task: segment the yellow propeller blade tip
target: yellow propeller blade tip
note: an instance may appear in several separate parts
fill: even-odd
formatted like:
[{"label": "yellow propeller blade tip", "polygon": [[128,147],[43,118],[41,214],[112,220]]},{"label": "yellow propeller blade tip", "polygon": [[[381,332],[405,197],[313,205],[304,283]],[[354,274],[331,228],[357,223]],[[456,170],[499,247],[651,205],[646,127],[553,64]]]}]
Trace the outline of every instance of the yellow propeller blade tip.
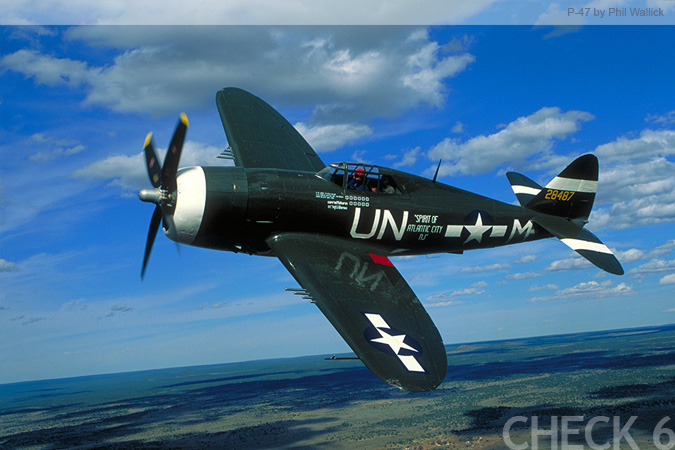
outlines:
[{"label": "yellow propeller blade tip", "polygon": [[153,133],[151,132],[149,133],[148,133],[145,139],[144,146],[144,148],[148,146],[150,144],[152,137]]},{"label": "yellow propeller blade tip", "polygon": [[185,113],[181,113],[180,115],[180,119],[183,124],[187,127],[189,125],[187,115]]}]

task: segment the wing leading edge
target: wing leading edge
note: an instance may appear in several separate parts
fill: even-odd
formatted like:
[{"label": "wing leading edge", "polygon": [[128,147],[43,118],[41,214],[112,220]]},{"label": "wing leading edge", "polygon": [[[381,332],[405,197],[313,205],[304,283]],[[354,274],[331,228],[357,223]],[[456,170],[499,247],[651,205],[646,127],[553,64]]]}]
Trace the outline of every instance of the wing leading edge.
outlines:
[{"label": "wing leading edge", "polygon": [[436,388],[444,379],[447,369],[447,358],[441,336],[428,314],[400,273],[386,257],[379,254],[376,248],[354,243],[344,239],[313,234],[293,233],[282,233],[269,238],[267,242],[284,265],[304,289],[308,291],[319,308],[352,349],[372,372],[386,382],[410,391],[428,391]]},{"label": "wing leading edge", "polygon": [[324,164],[313,149],[300,134],[286,119],[267,103],[250,93],[239,88],[226,88],[219,91],[216,96],[216,102],[224,128],[236,165],[246,168],[271,168],[315,172],[325,168]]}]

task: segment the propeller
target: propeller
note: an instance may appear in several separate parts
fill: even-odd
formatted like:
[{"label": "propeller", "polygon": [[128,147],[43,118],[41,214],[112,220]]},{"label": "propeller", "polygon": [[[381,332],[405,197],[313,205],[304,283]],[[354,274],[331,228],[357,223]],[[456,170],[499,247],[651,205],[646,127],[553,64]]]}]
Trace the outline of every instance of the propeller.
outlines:
[{"label": "propeller", "polygon": [[173,222],[173,215],[175,208],[177,192],[177,185],[176,176],[181,153],[188,125],[188,120],[186,115],[182,113],[173,136],[162,167],[160,167],[156,152],[153,144],[152,133],[148,134],[145,140],[144,149],[147,170],[153,189],[142,189],[138,195],[141,201],[156,204],[151,220],[147,238],[141,274],[141,279],[143,279],[152,247],[161,221],[164,221],[164,229],[171,229]]}]

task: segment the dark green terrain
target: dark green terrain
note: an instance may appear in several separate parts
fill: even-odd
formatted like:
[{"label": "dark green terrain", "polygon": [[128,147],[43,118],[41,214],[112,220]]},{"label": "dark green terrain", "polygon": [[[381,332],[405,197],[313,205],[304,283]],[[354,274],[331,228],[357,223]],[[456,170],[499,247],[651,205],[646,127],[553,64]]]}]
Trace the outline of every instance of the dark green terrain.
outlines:
[{"label": "dark green terrain", "polygon": [[[323,356],[171,369],[0,385],[0,449],[112,449],[215,448],[219,449],[314,448],[412,448],[507,448],[502,435],[506,421],[518,415],[529,419],[514,424],[510,438],[517,445],[529,444],[532,449],[531,417],[537,416],[539,429],[549,429],[565,416],[580,416],[571,424],[570,443],[587,446],[584,429],[595,416],[608,417],[609,423],[599,422],[592,429],[592,437],[597,446],[611,443],[614,419],[622,426],[637,415],[628,432],[640,449],[655,449],[652,437],[658,423],[671,414],[674,420],[661,423],[667,429],[675,429],[675,325],[666,326],[448,346],[449,374],[437,390],[419,395],[386,386],[357,361],[324,361]],[[539,449],[551,448],[550,438],[539,438]],[[619,448],[632,448],[624,439]],[[664,433],[661,443],[670,443]],[[555,435],[560,449],[560,434]]]}]

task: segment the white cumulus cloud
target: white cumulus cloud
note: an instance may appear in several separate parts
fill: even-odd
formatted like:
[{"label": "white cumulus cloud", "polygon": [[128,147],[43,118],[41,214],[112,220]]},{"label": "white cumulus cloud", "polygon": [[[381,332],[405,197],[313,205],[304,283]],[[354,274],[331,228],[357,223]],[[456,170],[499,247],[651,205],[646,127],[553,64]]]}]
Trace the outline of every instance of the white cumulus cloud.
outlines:
[{"label": "white cumulus cloud", "polygon": [[[147,112],[157,116],[170,114],[187,109],[212,106],[215,92],[223,87],[236,86],[246,89],[280,107],[300,107],[314,109],[314,121],[307,126],[358,123],[365,118],[398,115],[412,107],[424,104],[437,107],[443,103],[448,92],[444,81],[461,73],[476,58],[467,52],[447,54],[429,35],[425,28],[410,27],[133,27],[78,27],[65,30],[66,39],[110,50],[113,56],[109,63],[96,65],[64,55],[43,54],[36,50],[21,50],[1,57],[0,67],[20,73],[39,84],[84,89],[84,105],[103,107],[118,112]],[[280,97],[287,104],[278,104]]]},{"label": "white cumulus cloud", "polygon": [[488,286],[488,283],[484,281],[480,281],[473,284],[468,288],[451,291],[444,291],[426,298],[425,305],[428,307],[433,307],[454,306],[463,304],[466,302],[462,300],[457,300],[457,297],[472,296],[479,296],[485,293],[485,289],[484,288]]},{"label": "white cumulus cloud", "polygon": [[557,300],[578,299],[593,299],[603,297],[622,295],[628,295],[632,293],[632,288],[625,283],[621,283],[614,285],[612,281],[608,280],[601,283],[596,281],[584,282],[578,284],[574,286],[556,291],[552,296],[542,297],[536,297],[529,300],[528,303],[537,303]]},{"label": "white cumulus cloud", "polygon": [[[105,180],[109,180],[111,185],[118,186],[124,189],[133,191],[150,185],[147,172],[144,153],[142,151],[134,155],[112,155],[90,164],[74,172],[73,176],[77,178],[83,178]],[[180,167],[186,167],[200,165],[213,165],[220,150],[215,147],[187,140],[184,145],[180,163]],[[163,161],[167,149],[157,149],[158,158]]]},{"label": "white cumulus cloud", "polygon": [[18,270],[18,266],[16,263],[9,261],[0,258],[0,273],[5,272],[10,272]]},{"label": "white cumulus cloud", "polygon": [[528,116],[518,118],[494,134],[477,136],[463,142],[454,138],[446,138],[430,150],[429,157],[433,160],[444,159],[439,175],[479,174],[488,172],[504,164],[522,162],[534,155],[547,153],[552,149],[555,140],[561,140],[580,130],[581,123],[595,119],[592,114],[582,111],[563,111],[556,107],[545,107]]},{"label": "white cumulus cloud", "polygon": [[146,0],[141,2],[129,0],[100,0],[95,2],[80,0],[53,0],[49,1],[15,0],[5,5],[0,12],[0,23],[7,24],[131,24],[136,25],[181,24],[206,25],[235,24],[267,25],[272,24],[294,25],[305,24],[451,24],[460,23],[488,9],[497,0],[455,0],[450,8],[446,3],[433,0],[371,0],[367,2],[356,0],[343,0],[339,2],[322,2],[319,8],[315,1],[307,0],[230,0],[223,2],[200,2],[198,7],[186,7],[185,3],[174,0]]},{"label": "white cumulus cloud", "polygon": [[362,137],[372,134],[372,130],[369,126],[361,124],[340,124],[309,127],[305,122],[297,122],[294,126],[313,148],[316,152],[328,152],[339,148]]},{"label": "white cumulus cloud", "polygon": [[591,216],[592,227],[628,228],[637,225],[645,225],[675,221],[675,163],[673,159],[675,152],[675,130],[651,130],[647,129],[642,131],[638,137],[620,137],[612,142],[598,146],[595,151],[601,162],[597,204],[607,206],[597,209]]}]

